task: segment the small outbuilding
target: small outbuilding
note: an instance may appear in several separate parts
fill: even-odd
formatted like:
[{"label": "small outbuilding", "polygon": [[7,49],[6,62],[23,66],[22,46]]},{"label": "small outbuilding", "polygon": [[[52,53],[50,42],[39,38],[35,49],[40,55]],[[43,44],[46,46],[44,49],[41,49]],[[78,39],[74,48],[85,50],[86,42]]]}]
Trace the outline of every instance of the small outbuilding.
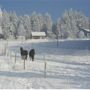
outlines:
[{"label": "small outbuilding", "polygon": [[90,30],[88,29],[79,28],[79,33],[82,32],[84,33],[85,37],[88,37],[86,38],[90,37]]},{"label": "small outbuilding", "polygon": [[44,32],[31,32],[31,38],[34,39],[44,39],[46,37],[46,33]]}]

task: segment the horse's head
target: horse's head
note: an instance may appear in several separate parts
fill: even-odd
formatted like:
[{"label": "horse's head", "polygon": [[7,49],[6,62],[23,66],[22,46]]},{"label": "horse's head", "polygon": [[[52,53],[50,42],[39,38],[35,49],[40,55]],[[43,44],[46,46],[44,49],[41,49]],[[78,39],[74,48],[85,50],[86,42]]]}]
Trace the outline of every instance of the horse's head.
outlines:
[{"label": "horse's head", "polygon": [[23,51],[23,49],[24,48],[20,47],[20,51]]}]

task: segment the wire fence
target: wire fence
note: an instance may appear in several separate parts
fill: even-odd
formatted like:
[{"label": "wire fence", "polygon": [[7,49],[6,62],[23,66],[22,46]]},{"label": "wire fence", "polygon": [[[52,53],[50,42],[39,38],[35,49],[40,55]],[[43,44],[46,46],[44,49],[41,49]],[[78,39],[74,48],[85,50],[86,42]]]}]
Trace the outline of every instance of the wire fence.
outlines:
[{"label": "wire fence", "polygon": [[[56,47],[52,47],[52,49],[46,45],[41,47],[31,46],[35,48],[36,52],[35,58],[35,62],[38,62],[36,63],[40,62],[44,65],[38,69],[43,70],[43,74],[45,78],[51,73],[54,74],[54,73],[59,73],[57,72],[62,69],[60,69],[60,64],[64,64],[75,65],[90,65],[90,50],[87,49],[89,48],[87,48],[83,50],[79,49],[80,50],[76,49],[66,49],[60,48],[59,50],[58,46],[56,49]],[[3,45],[1,45],[1,48],[3,52],[1,52],[9,58],[9,61],[13,62],[14,66],[15,69],[15,66],[18,62],[20,66],[21,61],[23,64],[23,66],[24,70],[26,65],[27,67],[27,61],[25,61],[25,62],[21,60],[20,51],[20,46],[16,46],[16,47],[9,48],[8,41],[7,42],[3,42],[2,41]],[[22,42],[19,42],[20,45],[22,45]],[[13,44],[12,46],[16,44],[12,42]],[[26,45],[25,48],[27,48],[27,51],[28,49]],[[32,69],[33,71],[33,68],[36,68],[32,66],[33,67]],[[60,74],[56,74],[58,75]],[[15,49],[12,49],[13,48]]]},{"label": "wire fence", "polygon": [[[77,54],[73,55],[69,54],[67,55],[61,54],[57,54],[57,55],[53,53],[48,54],[46,53],[40,54],[36,54],[35,57],[35,61],[33,61],[37,63],[41,62],[42,66],[42,67],[39,68],[39,72],[41,70],[43,75],[44,75],[45,78],[51,74],[52,74],[52,77],[54,73],[55,74],[56,72],[58,77],[60,73],[59,72],[61,69],[60,70],[61,66],[59,66],[63,64],[68,65],[66,64],[71,65],[73,65],[82,66],[80,65],[85,66],[90,66],[90,62],[89,58],[90,58],[89,50],[87,49],[85,50],[84,51],[83,55],[80,54],[81,55],[75,55]],[[14,69],[15,68],[15,64],[19,63],[19,66],[22,61],[23,65],[22,63],[23,69],[26,69],[28,63],[26,62],[30,61],[31,62],[28,56],[28,61],[26,60],[27,61],[23,61],[21,58],[20,53],[16,53],[12,51],[8,51],[8,55],[9,59],[13,61],[14,65]],[[39,63],[38,66],[38,67],[37,66],[37,65],[35,66],[30,65],[30,67],[34,67],[33,68],[29,70],[31,71],[37,68],[38,68],[39,67]],[[81,52],[80,50],[79,54],[80,52]]]}]

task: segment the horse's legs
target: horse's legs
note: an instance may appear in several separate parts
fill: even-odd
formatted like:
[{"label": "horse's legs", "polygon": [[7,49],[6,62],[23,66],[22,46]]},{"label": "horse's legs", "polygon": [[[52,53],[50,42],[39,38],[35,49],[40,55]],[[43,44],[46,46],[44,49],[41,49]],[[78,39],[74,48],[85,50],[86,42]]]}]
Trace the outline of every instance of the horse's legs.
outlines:
[{"label": "horse's legs", "polygon": [[30,59],[31,62],[31,57],[29,57]]},{"label": "horse's legs", "polygon": [[25,68],[25,58],[24,60],[24,70]]},{"label": "horse's legs", "polygon": [[32,61],[34,61],[34,56],[32,56]]}]

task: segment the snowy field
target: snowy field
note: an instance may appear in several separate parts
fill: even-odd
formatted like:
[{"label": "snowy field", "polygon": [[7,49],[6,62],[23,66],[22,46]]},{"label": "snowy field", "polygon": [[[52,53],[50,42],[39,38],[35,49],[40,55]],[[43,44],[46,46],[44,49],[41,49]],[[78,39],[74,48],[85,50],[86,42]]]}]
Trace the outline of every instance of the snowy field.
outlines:
[{"label": "snowy field", "polygon": [[[59,41],[59,42],[58,48],[56,41],[50,40],[30,40],[26,41],[22,41],[24,42],[18,41],[0,41],[0,89],[4,88],[5,89],[26,89],[32,88],[37,89],[59,89],[90,89],[90,41],[88,40],[78,40],[72,41],[74,40],[63,41],[65,40]],[[23,60],[21,60],[20,55],[20,46],[23,46],[23,48],[29,51],[31,48],[35,48],[36,51],[35,60],[34,62],[30,61],[28,57],[28,59],[26,62],[26,68],[24,71],[23,66]],[[45,64],[45,60],[46,62],[46,79],[45,76],[45,68],[44,70]],[[16,64],[15,61],[15,55],[16,57]]]}]

